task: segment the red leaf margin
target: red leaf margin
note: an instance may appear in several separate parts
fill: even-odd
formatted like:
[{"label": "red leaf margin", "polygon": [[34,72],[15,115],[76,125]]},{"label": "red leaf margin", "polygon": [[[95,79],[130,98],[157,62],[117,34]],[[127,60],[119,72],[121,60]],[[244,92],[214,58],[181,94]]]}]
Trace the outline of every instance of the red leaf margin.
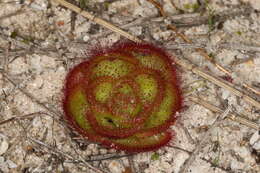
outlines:
[{"label": "red leaf margin", "polygon": [[164,139],[158,143],[153,145],[137,147],[131,147],[115,143],[105,137],[101,136],[98,134],[92,134],[88,133],[77,124],[70,114],[66,106],[68,99],[69,94],[72,89],[73,91],[73,86],[77,84],[83,85],[81,84],[87,85],[85,81],[83,76],[79,76],[76,78],[71,78],[71,76],[79,71],[87,72],[86,66],[90,65],[90,60],[98,56],[101,56],[105,54],[116,53],[122,54],[129,55],[128,51],[138,51],[143,52],[149,54],[155,54],[168,63],[165,64],[175,65],[174,56],[170,55],[164,50],[152,44],[146,43],[137,43],[126,41],[119,41],[110,47],[106,47],[93,49],[88,53],[89,57],[84,61],[72,68],[69,72],[65,80],[65,84],[63,90],[63,108],[66,121],[70,128],[79,135],[85,138],[94,142],[100,143],[105,146],[116,149],[121,150],[128,152],[141,152],[152,151],[157,149],[168,144],[175,135],[173,131],[166,130],[176,122],[177,117],[175,116],[176,112],[180,112],[182,110],[183,102],[183,97],[180,88],[180,76],[176,73],[176,69],[172,67],[168,67],[172,74],[172,84],[175,89],[174,94],[180,99],[174,105],[175,110],[170,119],[169,119],[163,124],[158,127],[155,127],[150,129],[142,130],[141,133],[146,133],[150,135],[164,131],[165,135]]}]

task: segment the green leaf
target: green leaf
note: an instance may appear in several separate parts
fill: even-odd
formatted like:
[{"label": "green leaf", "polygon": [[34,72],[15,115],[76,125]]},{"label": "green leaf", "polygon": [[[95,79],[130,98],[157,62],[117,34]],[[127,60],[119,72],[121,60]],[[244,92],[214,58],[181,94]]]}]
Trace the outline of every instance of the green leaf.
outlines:
[{"label": "green leaf", "polygon": [[153,153],[151,156],[151,160],[154,161],[159,159],[159,154],[157,153]]}]

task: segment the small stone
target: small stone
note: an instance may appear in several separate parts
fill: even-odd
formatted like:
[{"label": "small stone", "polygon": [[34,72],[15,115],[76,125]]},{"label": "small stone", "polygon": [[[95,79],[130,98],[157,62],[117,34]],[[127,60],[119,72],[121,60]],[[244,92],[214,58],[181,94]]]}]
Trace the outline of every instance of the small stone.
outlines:
[{"label": "small stone", "polygon": [[140,36],[142,33],[142,27],[140,26],[134,26],[136,27],[131,27],[129,30],[129,32],[136,36]]},{"label": "small stone", "polygon": [[260,10],[260,5],[259,0],[251,0],[249,1],[252,7],[257,10]]},{"label": "small stone", "polygon": [[41,0],[39,1],[34,1],[30,3],[28,2],[24,4],[26,4],[30,5],[31,8],[38,11],[39,9],[39,11],[43,11],[47,10],[48,4],[47,6],[48,2],[47,0]]},{"label": "small stone", "polygon": [[27,72],[29,68],[29,66],[22,57],[18,57],[14,60],[13,61],[13,62],[8,65],[9,72],[14,75],[17,75]]},{"label": "small stone", "polygon": [[115,173],[123,173],[121,172],[125,171],[125,169],[123,165],[121,164],[119,163],[121,162],[115,161],[111,161],[108,166],[108,167],[110,171],[110,172]]},{"label": "small stone", "polygon": [[5,162],[5,158],[4,157],[0,157],[0,172],[9,172],[9,169],[7,163]]},{"label": "small stone", "polygon": [[0,164],[3,164],[4,160],[5,161],[4,157],[0,156]]},{"label": "small stone", "polygon": [[183,0],[181,1],[174,1],[177,7],[181,9],[186,12],[192,12],[196,11],[199,7],[199,2],[198,4],[197,0]]},{"label": "small stone", "polygon": [[6,137],[5,137],[2,135],[0,135],[0,155],[4,154],[8,149],[9,147],[8,141],[7,141]]},{"label": "small stone", "polygon": [[40,118],[41,117],[35,117],[32,122],[33,127],[42,127],[42,122]]},{"label": "small stone", "polygon": [[253,146],[252,147],[256,150],[260,150],[260,138],[259,131],[256,131],[252,136],[250,139],[249,143],[251,143],[249,144]]},{"label": "small stone", "polygon": [[88,35],[85,35],[84,37],[83,35],[83,39],[86,43],[90,38]]},{"label": "small stone", "polygon": [[222,94],[222,98],[225,100],[230,96],[230,92],[226,90],[224,90]]},{"label": "small stone", "polygon": [[152,34],[154,35],[152,35],[155,40],[160,40],[160,39],[164,40],[168,40],[169,39],[171,35],[171,31],[163,31],[157,30],[159,31]]},{"label": "small stone", "polygon": [[9,168],[12,169],[17,167],[17,163],[16,165],[13,161],[10,160],[7,160],[6,163],[7,163]]},{"label": "small stone", "polygon": [[99,153],[100,151],[100,154],[107,154],[108,153],[107,149],[100,149]]}]

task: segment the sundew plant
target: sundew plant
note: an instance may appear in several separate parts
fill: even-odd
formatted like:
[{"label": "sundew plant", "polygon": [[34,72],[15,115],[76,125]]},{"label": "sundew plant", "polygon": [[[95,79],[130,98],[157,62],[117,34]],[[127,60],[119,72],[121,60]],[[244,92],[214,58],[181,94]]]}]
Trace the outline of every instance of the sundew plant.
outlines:
[{"label": "sundew plant", "polygon": [[181,93],[179,87],[179,83],[173,63],[172,59],[165,51],[150,44],[139,44],[128,42],[120,42],[108,48],[100,49],[87,58],[87,60],[77,65],[68,73],[64,89],[64,101],[63,105],[66,119],[73,130],[89,140],[119,150],[124,150],[130,152],[140,152],[154,150],[166,145],[172,139],[173,133],[168,127],[176,121],[176,113],[181,109],[182,103]]}]

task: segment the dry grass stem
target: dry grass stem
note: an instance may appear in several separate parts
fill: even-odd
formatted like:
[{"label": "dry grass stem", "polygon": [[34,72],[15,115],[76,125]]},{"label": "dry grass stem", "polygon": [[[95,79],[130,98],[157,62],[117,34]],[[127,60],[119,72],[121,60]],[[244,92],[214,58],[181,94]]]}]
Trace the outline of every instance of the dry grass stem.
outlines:
[{"label": "dry grass stem", "polygon": [[198,49],[194,49],[199,53],[201,54],[199,55],[201,55],[206,59],[216,66],[218,69],[226,74],[228,74],[230,77],[231,73],[230,71],[226,69],[222,66],[214,61],[213,58],[211,58],[208,54],[205,49],[201,48],[196,48]]},{"label": "dry grass stem", "polygon": [[114,153],[115,154],[110,154],[110,156],[99,155],[97,156],[91,156],[91,157],[90,159],[86,159],[87,162],[104,161],[102,160],[113,160],[122,158],[136,155],[137,154],[139,153],[122,154]]},{"label": "dry grass stem", "polygon": [[68,1],[60,0],[53,0],[59,3],[61,5],[79,14],[96,23],[113,31],[125,37],[130,40],[134,41],[135,42],[142,42],[141,40],[134,36],[128,33],[106,21],[97,17],[96,17],[90,13],[86,11],[84,11],[78,7],[72,4],[67,2]]},{"label": "dry grass stem", "polygon": [[243,86],[255,93],[260,96],[260,91],[259,91],[256,89],[252,87],[245,83],[243,83]]},{"label": "dry grass stem", "polygon": [[251,97],[245,94],[241,91],[237,89],[232,85],[234,84],[228,83],[224,80],[220,78],[214,77],[214,75],[212,74],[207,73],[202,70],[197,66],[193,64],[190,62],[185,62],[185,60],[180,60],[182,59],[175,58],[176,63],[185,69],[191,71],[196,74],[202,77],[219,86],[226,89],[235,95],[243,99],[247,102],[259,109],[260,109],[260,103]]},{"label": "dry grass stem", "polygon": [[30,117],[38,115],[45,115],[49,116],[53,118],[54,117],[44,112],[35,112],[33,113],[32,113],[20,116],[15,116],[5,120],[1,121],[0,124],[1,125],[11,122],[15,120],[18,120],[30,118]]},{"label": "dry grass stem", "polygon": [[189,151],[185,149],[181,148],[177,146],[171,145],[167,146],[173,148],[174,148],[174,149],[182,151],[189,154],[192,154],[192,151]]},{"label": "dry grass stem", "polygon": [[250,51],[255,52],[260,52],[260,46],[254,46],[250,45],[240,44],[230,43],[232,44],[227,43],[223,43],[222,45],[221,43],[219,47],[222,48],[227,48],[227,47],[231,49],[238,50]]},{"label": "dry grass stem", "polygon": [[105,172],[98,169],[94,167],[85,161],[81,159],[77,159],[70,155],[71,154],[64,153],[64,152],[59,150],[55,148],[53,148],[53,146],[48,145],[41,141],[30,137],[27,138],[34,143],[35,143],[46,148],[51,151],[55,154],[60,155],[70,160],[72,160],[77,162],[84,163],[82,164],[94,171],[98,173],[105,173]]},{"label": "dry grass stem", "polygon": [[[219,70],[223,72],[229,76],[231,76],[231,72],[219,64],[214,61],[214,59],[209,56],[205,49],[201,48],[196,48],[195,50],[206,59],[216,66]],[[171,25],[168,25],[169,28],[175,32],[177,36],[178,36],[185,41],[185,42],[190,44],[193,43],[189,38],[182,33],[178,32],[178,30],[175,26]],[[252,91],[256,94],[260,95],[258,91],[247,84],[243,82],[243,86]],[[244,46],[244,49],[251,50],[260,51],[260,47],[250,47]]]},{"label": "dry grass stem", "polygon": [[159,11],[161,15],[162,16],[166,16],[166,14],[163,9],[163,7],[159,4],[161,3],[159,3],[155,0],[146,0],[148,1],[154,5]]},{"label": "dry grass stem", "polygon": [[[133,26],[140,25],[142,25],[147,22],[149,18],[147,17],[142,17],[140,18],[139,18],[135,20],[134,21],[121,26],[120,27],[120,28],[125,29],[127,29]],[[93,34],[92,38],[97,38],[95,39],[102,37],[104,37],[109,34],[113,33],[114,32],[110,30],[106,30],[102,32],[94,35]]]},{"label": "dry grass stem", "polygon": [[[182,27],[188,27],[199,26],[205,24],[206,26],[209,22],[209,18],[212,17],[212,14],[204,13],[203,12],[205,11],[201,11],[205,9],[206,5],[204,1],[201,1],[201,5],[200,6],[196,11],[200,11],[199,12],[187,13],[171,15],[172,16],[167,16],[167,20],[168,18],[171,22],[172,23],[179,28]],[[229,19],[231,19],[240,16],[250,16],[251,13],[252,15],[253,9],[248,4],[241,5],[239,5],[239,8],[235,8],[222,11],[221,14],[213,14],[214,20],[215,23],[221,23]],[[174,4],[172,0],[168,0],[172,3],[173,8],[178,9],[176,10],[182,11],[182,9],[180,9]]]},{"label": "dry grass stem", "polygon": [[[206,51],[202,48],[196,48],[195,50],[197,51],[205,58],[213,64],[221,71],[229,75],[230,75],[230,72],[223,67],[217,63],[210,57],[209,56]],[[183,34],[179,32],[178,31],[176,27],[172,25],[168,25],[168,27],[174,31],[177,35],[178,36],[182,39],[187,43],[192,44],[193,42]]]},{"label": "dry grass stem", "polygon": [[193,42],[191,40],[186,37],[183,33],[177,31],[179,30],[174,26],[172,25],[168,25],[169,28],[175,32],[177,36],[178,36],[182,39],[187,43],[191,44]]},{"label": "dry grass stem", "polygon": [[201,159],[208,163],[213,167],[215,167],[225,172],[230,173],[230,170],[227,168],[225,168],[222,166],[217,165],[215,162],[209,159],[204,158],[202,157]]},{"label": "dry grass stem", "polygon": [[[227,118],[233,121],[237,122],[246,126],[250,128],[252,128],[256,130],[260,130],[260,125],[258,125],[258,124],[247,119],[243,118],[244,116],[243,117],[233,113],[229,113],[227,116]],[[211,104],[204,100],[203,99],[191,96],[189,96],[189,99],[194,102],[214,112],[222,114],[224,112],[221,109],[216,106]]]}]

